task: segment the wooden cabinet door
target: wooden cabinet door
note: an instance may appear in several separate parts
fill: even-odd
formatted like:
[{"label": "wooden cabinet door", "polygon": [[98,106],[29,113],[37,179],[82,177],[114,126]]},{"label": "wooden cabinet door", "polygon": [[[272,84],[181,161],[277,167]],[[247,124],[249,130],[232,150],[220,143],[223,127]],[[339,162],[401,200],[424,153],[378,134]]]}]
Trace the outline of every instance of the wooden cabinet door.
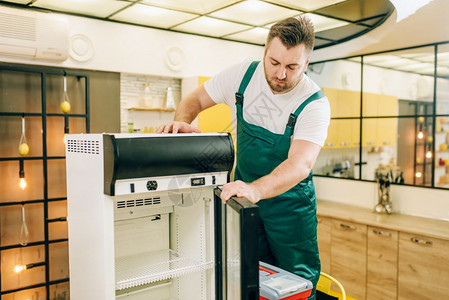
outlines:
[{"label": "wooden cabinet door", "polygon": [[331,119],[330,122],[328,129],[327,136],[325,143],[323,147],[325,148],[329,148],[331,149],[336,148],[339,146],[338,141],[338,129],[340,120]]},{"label": "wooden cabinet door", "polygon": [[331,114],[331,118],[337,117],[338,115],[338,89],[324,88],[322,90],[329,102]]},{"label": "wooden cabinet door", "polygon": [[354,297],[360,300],[365,299],[366,291],[366,260],[367,230],[367,226],[360,224],[333,219],[332,222],[332,237],[331,260],[331,275],[337,279],[342,284],[346,291],[347,295]]},{"label": "wooden cabinet door", "polygon": [[321,265],[321,271],[326,272],[324,273],[330,274],[330,270],[331,248],[331,219],[324,217],[318,217],[317,235]]},{"label": "wooden cabinet door", "polygon": [[354,91],[342,90],[338,90],[338,99],[337,112],[336,116],[341,117],[356,117],[360,116],[360,92]]},{"label": "wooden cabinet door", "polygon": [[449,241],[432,238],[401,232],[399,235],[398,296],[398,300],[410,300],[417,299],[422,300],[427,299],[431,300],[438,299],[449,299]]},{"label": "wooden cabinet door", "polygon": [[374,227],[368,227],[367,265],[367,300],[388,300],[397,298],[397,273],[398,269],[397,265],[398,261],[398,232]]}]

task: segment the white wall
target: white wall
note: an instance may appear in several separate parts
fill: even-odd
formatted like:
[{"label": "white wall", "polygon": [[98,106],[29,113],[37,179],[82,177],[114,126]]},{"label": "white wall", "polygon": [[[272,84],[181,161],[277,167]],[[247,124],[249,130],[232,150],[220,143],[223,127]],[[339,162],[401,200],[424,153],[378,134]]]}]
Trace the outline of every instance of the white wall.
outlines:
[{"label": "white wall", "polygon": [[[68,19],[70,36],[79,34],[88,37],[92,42],[94,53],[93,57],[85,62],[80,62],[70,58],[61,63],[38,62],[29,60],[0,57],[0,61],[40,65],[98,70],[173,77],[181,78],[200,75],[205,76],[212,76],[221,70],[246,58],[261,59],[263,52],[263,47],[221,40],[142,27],[73,16],[63,15]],[[173,47],[177,47],[184,53],[185,59],[184,67],[178,71],[171,71],[165,63],[167,51]]]}]

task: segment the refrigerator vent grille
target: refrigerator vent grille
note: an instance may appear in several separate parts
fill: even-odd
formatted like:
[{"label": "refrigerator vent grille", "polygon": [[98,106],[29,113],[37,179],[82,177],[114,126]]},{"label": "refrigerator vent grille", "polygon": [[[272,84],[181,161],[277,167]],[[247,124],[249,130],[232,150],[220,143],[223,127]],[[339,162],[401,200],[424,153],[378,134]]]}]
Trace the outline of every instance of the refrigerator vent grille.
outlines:
[{"label": "refrigerator vent grille", "polygon": [[117,203],[116,207],[119,208],[125,208],[134,207],[145,206],[156,205],[161,204],[161,200],[160,197],[154,197],[152,198],[148,198],[132,200],[125,200],[117,201]]},{"label": "refrigerator vent grille", "polygon": [[70,139],[68,140],[67,141],[67,151],[70,152],[80,153],[89,154],[100,154],[99,151],[100,146],[99,145],[99,141],[78,140],[74,140]]}]

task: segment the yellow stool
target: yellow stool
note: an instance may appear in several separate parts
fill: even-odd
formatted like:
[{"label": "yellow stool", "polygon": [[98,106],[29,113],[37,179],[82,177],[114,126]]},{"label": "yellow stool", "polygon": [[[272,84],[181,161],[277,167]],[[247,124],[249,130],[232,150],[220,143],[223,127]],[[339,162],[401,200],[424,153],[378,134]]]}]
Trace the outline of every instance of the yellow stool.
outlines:
[{"label": "yellow stool", "polygon": [[335,293],[331,293],[331,286],[333,282],[336,286],[337,285],[340,290],[341,295],[341,299],[339,296],[339,299],[344,300],[346,300],[346,293],[344,288],[339,281],[338,281],[333,277],[321,271],[320,276],[320,277],[317,284],[316,289],[321,292],[327,295],[330,295],[335,296]]}]

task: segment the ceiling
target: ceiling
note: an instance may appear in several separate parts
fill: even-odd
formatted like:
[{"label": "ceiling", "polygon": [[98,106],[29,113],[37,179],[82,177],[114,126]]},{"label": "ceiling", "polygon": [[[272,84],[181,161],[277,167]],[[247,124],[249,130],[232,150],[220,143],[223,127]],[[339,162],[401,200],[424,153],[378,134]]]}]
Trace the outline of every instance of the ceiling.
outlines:
[{"label": "ceiling", "polygon": [[94,18],[110,21],[137,25],[160,29],[259,45],[264,45],[268,31],[271,25],[283,18],[307,14],[314,24],[316,33],[315,50],[344,42],[366,33],[383,23],[394,10],[394,6],[387,0],[235,0],[4,0],[0,0],[0,4],[12,5],[16,7],[38,9]]}]

